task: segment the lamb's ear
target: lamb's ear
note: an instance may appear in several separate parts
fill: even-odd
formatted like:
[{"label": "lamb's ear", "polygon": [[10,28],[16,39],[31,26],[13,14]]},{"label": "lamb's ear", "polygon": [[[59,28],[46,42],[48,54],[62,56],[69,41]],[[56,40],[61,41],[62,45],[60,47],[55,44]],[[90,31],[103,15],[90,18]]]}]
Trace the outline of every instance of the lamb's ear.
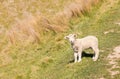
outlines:
[{"label": "lamb's ear", "polygon": [[65,35],[64,39],[68,39],[67,35],[66,37]]},{"label": "lamb's ear", "polygon": [[74,34],[75,39],[77,36],[77,34]]}]

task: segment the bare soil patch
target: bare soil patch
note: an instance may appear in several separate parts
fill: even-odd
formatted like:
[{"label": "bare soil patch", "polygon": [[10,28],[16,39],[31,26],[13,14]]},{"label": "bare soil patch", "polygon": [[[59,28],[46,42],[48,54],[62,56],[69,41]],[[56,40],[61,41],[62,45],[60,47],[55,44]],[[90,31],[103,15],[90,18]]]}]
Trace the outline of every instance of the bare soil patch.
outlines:
[{"label": "bare soil patch", "polygon": [[120,74],[120,71],[119,70],[115,70],[115,69],[119,69],[120,67],[120,66],[117,61],[118,60],[120,59],[120,46],[118,46],[114,48],[112,53],[108,55],[107,59],[109,60],[109,65],[111,65],[111,69],[110,67],[108,70],[112,78],[114,78],[115,75]]}]

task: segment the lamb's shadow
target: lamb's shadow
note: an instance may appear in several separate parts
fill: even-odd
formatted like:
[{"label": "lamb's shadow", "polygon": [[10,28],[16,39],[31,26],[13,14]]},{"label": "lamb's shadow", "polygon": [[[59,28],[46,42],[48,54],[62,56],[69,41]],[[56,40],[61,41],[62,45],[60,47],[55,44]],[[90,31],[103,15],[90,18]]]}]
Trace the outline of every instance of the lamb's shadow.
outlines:
[{"label": "lamb's shadow", "polygon": [[82,58],[85,57],[91,57],[91,59],[94,55],[95,54],[91,54],[83,51],[82,54]]},{"label": "lamb's shadow", "polygon": [[[95,55],[93,54],[88,53],[84,51],[83,51],[82,54],[82,58],[85,57],[89,57],[91,58]],[[73,59],[69,61],[69,63],[73,63],[74,61],[74,59]]]}]

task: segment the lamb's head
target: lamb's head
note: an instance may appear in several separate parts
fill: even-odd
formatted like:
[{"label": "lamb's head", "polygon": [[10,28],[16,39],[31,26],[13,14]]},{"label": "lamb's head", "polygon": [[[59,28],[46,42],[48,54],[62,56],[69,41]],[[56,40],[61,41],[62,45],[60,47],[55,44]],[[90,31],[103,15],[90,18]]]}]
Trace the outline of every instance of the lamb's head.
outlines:
[{"label": "lamb's head", "polygon": [[69,40],[71,43],[74,42],[77,36],[76,34],[69,34],[69,35],[64,37],[64,38]]}]

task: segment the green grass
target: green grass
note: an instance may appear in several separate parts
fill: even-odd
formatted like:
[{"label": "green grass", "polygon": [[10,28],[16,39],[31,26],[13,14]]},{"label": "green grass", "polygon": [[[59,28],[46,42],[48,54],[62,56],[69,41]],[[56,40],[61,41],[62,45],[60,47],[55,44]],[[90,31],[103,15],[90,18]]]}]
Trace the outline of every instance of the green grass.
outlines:
[{"label": "green grass", "polygon": [[[101,79],[99,78],[111,79],[110,73],[107,70],[111,65],[108,64],[108,60],[106,58],[112,51],[115,46],[119,45],[120,40],[120,32],[117,32],[120,30],[120,26],[116,25],[115,22],[120,22],[120,8],[119,10],[120,4],[120,0],[119,3],[115,5],[105,13],[101,14],[99,20],[96,16],[97,12],[99,12],[99,8],[102,4],[97,7],[97,10],[95,7],[89,14],[89,16],[84,16],[77,18],[72,19],[69,24],[70,24],[71,28],[65,33],[61,33],[51,36],[51,38],[47,38],[43,43],[39,44],[34,44],[30,43],[30,44],[25,46],[23,45],[12,46],[8,51],[10,53],[6,53],[1,56],[6,57],[2,60],[0,60],[0,79]],[[100,50],[105,50],[101,52],[100,51],[100,56],[98,61],[94,63],[91,57],[83,57],[81,62],[79,63],[73,63],[73,55],[72,50],[69,43],[64,38],[65,34],[66,35],[70,33],[76,33],[80,34],[78,36],[79,38],[83,37],[87,35],[94,35],[98,37],[99,41],[99,46]],[[104,32],[110,30],[113,29],[116,31],[112,33],[112,32],[105,35]],[[114,79],[119,79],[120,77],[119,75],[115,75]],[[120,61],[117,62],[120,63]],[[4,60],[4,65],[3,63]]]}]

